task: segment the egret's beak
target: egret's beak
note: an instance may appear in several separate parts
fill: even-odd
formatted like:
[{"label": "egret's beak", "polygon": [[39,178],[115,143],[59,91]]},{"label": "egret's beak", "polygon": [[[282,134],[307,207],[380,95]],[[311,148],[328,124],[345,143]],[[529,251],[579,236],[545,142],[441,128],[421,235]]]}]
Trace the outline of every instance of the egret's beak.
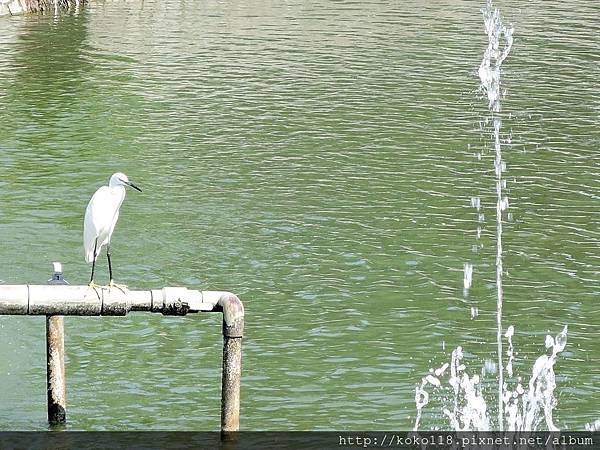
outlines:
[{"label": "egret's beak", "polygon": [[134,183],[130,182],[125,183],[134,189],[140,192],[142,192],[142,191],[138,186],[137,187]]}]

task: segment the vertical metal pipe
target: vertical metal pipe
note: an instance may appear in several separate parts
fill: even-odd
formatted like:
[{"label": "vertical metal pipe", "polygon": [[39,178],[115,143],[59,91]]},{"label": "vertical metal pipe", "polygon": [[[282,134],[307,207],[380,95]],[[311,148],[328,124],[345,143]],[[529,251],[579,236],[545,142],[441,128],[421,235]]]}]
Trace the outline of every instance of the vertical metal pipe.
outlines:
[{"label": "vertical metal pipe", "polygon": [[[55,315],[48,315],[46,319],[47,380],[47,400],[48,420],[51,425],[60,424],[66,422],[66,385],[64,359],[64,317]],[[64,285],[68,284],[64,279],[62,269],[62,265],[58,262],[53,263],[54,271],[52,278],[48,280],[48,284],[55,285]]]},{"label": "vertical metal pipe", "polygon": [[242,338],[224,336],[223,351],[222,384],[221,425],[221,431],[224,432],[238,431],[240,418],[240,395],[241,373],[241,350]]},{"label": "vertical metal pipe", "polygon": [[48,418],[49,424],[59,424],[66,422],[66,386],[64,360],[64,321],[62,316],[46,316],[47,365],[47,398]]},{"label": "vertical metal pipe", "polygon": [[223,311],[223,338],[222,394],[221,411],[221,434],[227,438],[227,433],[239,431],[240,413],[240,394],[242,351],[242,340],[244,324],[244,308],[242,302],[235,295],[227,293],[220,298],[217,306]]}]

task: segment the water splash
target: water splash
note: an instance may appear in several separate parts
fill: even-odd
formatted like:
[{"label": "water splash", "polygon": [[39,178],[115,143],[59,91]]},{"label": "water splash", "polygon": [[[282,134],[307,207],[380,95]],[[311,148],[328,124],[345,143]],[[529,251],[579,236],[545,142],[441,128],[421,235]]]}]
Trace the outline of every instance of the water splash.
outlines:
[{"label": "water splash", "polygon": [[543,418],[549,431],[559,431],[553,421],[552,413],[557,403],[553,393],[556,387],[555,376],[553,368],[557,358],[557,354],[564,350],[567,340],[567,326],[565,325],[562,331],[554,338],[550,335],[546,335],[546,347],[551,353],[540,356],[534,364],[527,392],[523,387],[519,378],[516,388],[512,391],[504,387],[503,400],[506,411],[506,422],[509,430],[518,431],[538,430]]},{"label": "water splash", "polygon": [[415,397],[415,402],[417,410],[417,413],[415,421],[414,431],[417,431],[420,423],[423,408],[429,403],[429,393],[424,389],[429,383],[435,387],[440,387],[441,383],[438,377],[443,376],[449,365],[448,363],[444,363],[440,368],[435,369],[431,368],[430,373],[421,380],[421,384],[416,388]]},{"label": "water splash", "polygon": [[454,407],[452,411],[444,408],[443,412],[449,418],[452,429],[456,431],[475,430],[489,430],[489,420],[487,416],[487,406],[482,394],[481,389],[480,377],[476,374],[471,377],[465,372],[466,366],[462,363],[463,355],[462,349],[460,346],[452,352],[451,361],[451,375],[449,382],[454,392]]},{"label": "water splash", "polygon": [[600,431],[600,419],[598,419],[593,422],[585,424],[585,430],[593,432],[594,431]]},{"label": "water splash", "polygon": [[[450,362],[444,364],[438,369],[430,369],[429,374],[422,379],[416,390],[415,399],[417,410],[414,431],[418,430],[422,417],[423,410],[429,402],[430,394],[426,389],[430,389],[446,399],[445,403],[452,406],[443,409],[443,413],[449,420],[451,428],[456,431],[490,431],[492,424],[491,414],[483,393],[483,381],[488,374],[494,375],[497,371],[496,363],[490,360],[486,361],[480,376],[477,374],[469,375],[464,359],[463,349],[459,346],[452,352]],[[535,363],[526,390],[523,384],[522,377],[518,376],[511,382],[512,388],[504,383],[502,392],[503,412],[502,421],[506,423],[507,431],[526,431],[539,430],[544,422],[546,428],[551,431],[559,431],[554,423],[552,414],[557,402],[554,393],[556,387],[554,367],[558,354],[564,350],[567,342],[567,325],[554,337],[547,335],[545,342],[548,353],[538,357]],[[508,344],[509,361],[507,368],[509,378],[513,379],[513,363],[516,355],[512,342],[515,330],[512,325],[505,334]],[[443,377],[450,366],[450,375],[447,381]]]}]

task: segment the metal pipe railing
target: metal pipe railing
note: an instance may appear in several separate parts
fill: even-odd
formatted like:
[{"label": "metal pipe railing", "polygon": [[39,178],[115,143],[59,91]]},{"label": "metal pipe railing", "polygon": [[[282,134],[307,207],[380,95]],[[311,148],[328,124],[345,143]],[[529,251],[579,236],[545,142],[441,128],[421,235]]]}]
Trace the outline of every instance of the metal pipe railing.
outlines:
[{"label": "metal pipe railing", "polygon": [[221,432],[239,431],[241,368],[241,346],[244,324],[244,307],[238,297],[228,292],[191,290],[183,287],[170,287],[148,290],[130,290],[126,288],[114,287],[93,288],[89,286],[70,286],[64,280],[60,263],[55,263],[54,274],[48,285],[0,285],[0,315],[46,315],[48,406],[48,419],[51,424],[66,422],[66,384],[64,364],[64,327],[63,316],[69,315],[82,316],[124,316],[130,311],[142,311],[182,316],[190,313],[209,312],[223,312],[223,351],[221,417]]}]

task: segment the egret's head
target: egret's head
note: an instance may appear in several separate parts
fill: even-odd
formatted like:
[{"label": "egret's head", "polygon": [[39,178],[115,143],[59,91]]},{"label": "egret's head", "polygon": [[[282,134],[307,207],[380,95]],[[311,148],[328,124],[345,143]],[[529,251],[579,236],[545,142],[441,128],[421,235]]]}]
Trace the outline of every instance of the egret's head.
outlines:
[{"label": "egret's head", "polygon": [[142,190],[129,180],[127,176],[123,173],[116,173],[111,176],[109,183],[110,188],[111,187],[124,186],[129,186],[141,192],[141,191]]}]

